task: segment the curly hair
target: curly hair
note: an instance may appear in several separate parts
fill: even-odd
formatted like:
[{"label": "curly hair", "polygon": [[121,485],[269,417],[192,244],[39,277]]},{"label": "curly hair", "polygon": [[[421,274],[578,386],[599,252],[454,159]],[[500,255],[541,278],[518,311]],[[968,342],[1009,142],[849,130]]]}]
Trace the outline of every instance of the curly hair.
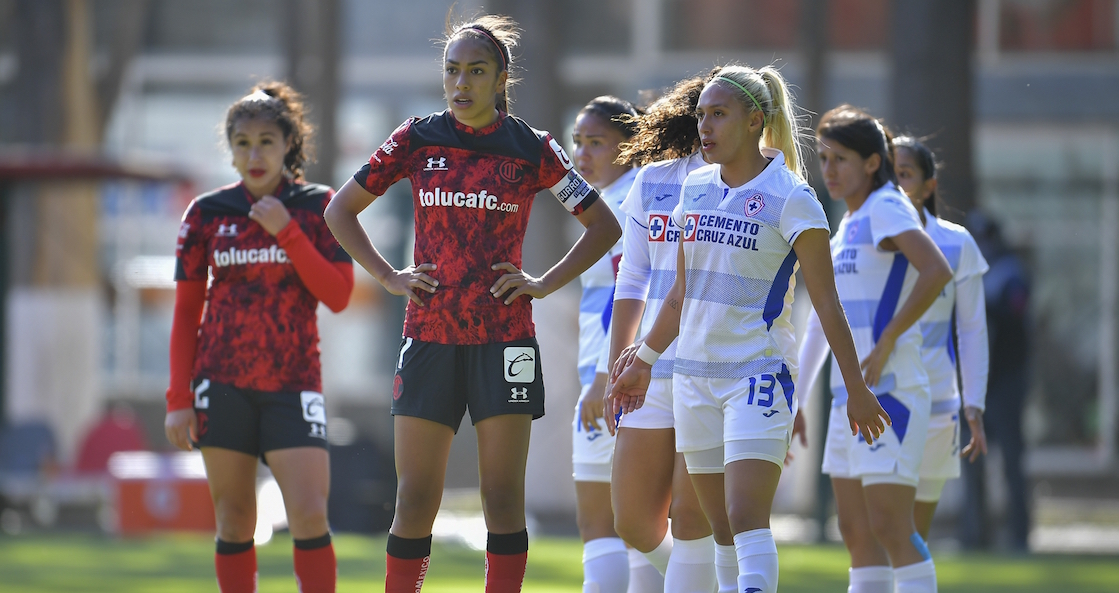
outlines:
[{"label": "curly hair", "polygon": [[638,130],[630,141],[620,145],[621,152],[616,162],[642,165],[659,161],[690,156],[698,149],[699,137],[695,112],[699,97],[706,84],[717,74],[718,68],[705,75],[693,77],[679,82],[663,96],[652,104],[644,114],[634,117]]},{"label": "curly hair", "polygon": [[263,119],[275,122],[280,128],[289,147],[284,159],[285,172],[294,180],[301,181],[304,175],[304,164],[314,161],[314,151],[312,143],[313,126],[306,120],[306,108],[301,95],[290,86],[282,82],[268,81],[259,83],[253,87],[249,94],[236,101],[228,109],[225,124],[225,131],[227,142],[231,139],[235,124],[241,119]]}]

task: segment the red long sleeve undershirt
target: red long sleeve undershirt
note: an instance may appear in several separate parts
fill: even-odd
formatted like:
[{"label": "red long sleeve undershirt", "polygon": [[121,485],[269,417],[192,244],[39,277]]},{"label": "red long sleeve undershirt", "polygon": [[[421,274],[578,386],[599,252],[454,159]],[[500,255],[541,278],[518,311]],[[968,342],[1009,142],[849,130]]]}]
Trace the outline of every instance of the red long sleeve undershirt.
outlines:
[{"label": "red long sleeve undershirt", "polygon": [[[167,410],[171,411],[189,408],[193,406],[193,396],[190,387],[202,315],[206,301],[206,281],[178,281],[176,285],[176,296],[170,343],[170,385],[166,394]],[[320,301],[333,311],[338,312],[345,308],[348,303],[354,284],[353,267],[351,262],[331,262],[317,250],[299,226],[293,220],[276,235],[277,241],[287,254],[305,287]]]}]

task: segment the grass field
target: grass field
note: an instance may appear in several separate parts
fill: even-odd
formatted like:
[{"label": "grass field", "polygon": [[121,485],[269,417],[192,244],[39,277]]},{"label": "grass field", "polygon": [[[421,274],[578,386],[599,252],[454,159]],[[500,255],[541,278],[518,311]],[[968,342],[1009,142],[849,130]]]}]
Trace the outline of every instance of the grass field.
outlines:
[{"label": "grass field", "polygon": [[[212,564],[212,539],[201,535],[168,535],[139,539],[120,539],[90,534],[32,534],[13,537],[0,537],[0,593],[107,592],[127,593],[157,591],[163,593],[217,591]],[[975,555],[936,557],[941,593],[1005,593],[1022,591],[1055,590],[1062,593],[1119,592],[1119,559],[1112,557],[1039,556],[1019,557]],[[781,546],[781,592],[845,592],[847,556],[840,546]],[[528,592],[581,592],[581,544],[572,538],[539,538],[532,543],[524,590]],[[339,591],[377,591],[383,587],[384,538],[342,534],[335,538],[339,567]],[[464,548],[436,545],[424,593],[477,592],[482,590],[482,553]],[[290,541],[280,536],[258,550],[261,593],[294,592]]]}]

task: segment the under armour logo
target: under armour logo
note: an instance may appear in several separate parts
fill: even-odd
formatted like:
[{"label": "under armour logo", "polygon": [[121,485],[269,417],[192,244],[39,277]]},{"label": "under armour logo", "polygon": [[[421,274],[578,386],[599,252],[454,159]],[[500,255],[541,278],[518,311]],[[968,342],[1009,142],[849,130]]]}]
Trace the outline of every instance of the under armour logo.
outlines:
[{"label": "under armour logo", "polygon": [[528,387],[519,388],[513,387],[515,388],[511,388],[511,396],[508,402],[515,403],[528,402]]},{"label": "under armour logo", "polygon": [[445,171],[449,169],[446,166],[446,157],[442,157],[436,158],[432,157],[427,159],[427,165],[424,170],[427,171]]},{"label": "under armour logo", "polygon": [[326,433],[326,425],[315,423],[311,423],[311,430],[309,436],[316,438],[325,439],[327,438]]},{"label": "under armour logo", "polygon": [[225,237],[233,237],[238,235],[237,224],[233,224],[227,225],[223,224],[219,224],[216,236]]},{"label": "under armour logo", "polygon": [[763,412],[763,416],[769,418],[778,413],[779,413],[779,409],[773,409],[769,411],[764,413]]}]

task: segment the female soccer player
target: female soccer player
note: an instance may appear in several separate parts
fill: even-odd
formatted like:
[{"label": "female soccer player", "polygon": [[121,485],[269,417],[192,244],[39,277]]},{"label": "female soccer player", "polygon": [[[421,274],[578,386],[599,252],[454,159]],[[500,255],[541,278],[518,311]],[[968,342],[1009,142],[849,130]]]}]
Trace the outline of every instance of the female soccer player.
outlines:
[{"label": "female soccer player", "polygon": [[[663,578],[638,552],[631,563],[624,541],[615,534],[610,495],[611,463],[615,439],[607,431],[603,418],[603,396],[608,381],[604,357],[608,354],[607,333],[611,317],[615,275],[621,243],[580,276],[583,291],[580,305],[578,371],[582,387],[573,423],[573,463],[577,505],[576,512],[577,523],[583,543],[584,591],[604,593],[663,591]],[[638,111],[630,102],[611,96],[601,96],[589,102],[577,115],[573,133],[575,169],[599,192],[602,199],[616,215],[632,184],[637,171],[628,161],[618,162],[620,144],[627,141],[634,133]],[[618,569],[631,564],[630,571]]]},{"label": "female soccer player", "polygon": [[300,97],[283,83],[263,83],[229,107],[224,130],[241,182],[197,197],[187,208],[178,237],[175,310],[171,336],[171,379],[167,394],[166,435],[180,449],[201,448],[216,514],[217,532],[215,563],[219,588],[224,593],[255,591],[257,567],[253,539],[256,522],[256,473],[258,456],[268,464],[283,494],[294,550],[295,575],[302,592],[334,592],[337,568],[327,521],[329,463],[324,403],[321,386],[316,309],[320,301],[337,313],[347,305],[353,285],[352,262],[323,223],[322,214],[333,193],[329,187],[305,183],[302,178],[311,136]]},{"label": "female soccer player", "polygon": [[[674,342],[655,365],[644,407],[622,417],[615,447],[611,486],[617,532],[664,574],[664,591],[714,590],[716,586],[715,562],[717,558],[709,524],[701,511],[681,456],[675,450],[671,386]],[[679,202],[680,187],[689,172],[703,165],[695,109],[701,92],[710,76],[699,76],[679,82],[638,120],[638,132],[623,148],[621,159],[645,163],[621,209],[627,214],[611,326],[610,363],[638,336],[648,332],[675,276],[679,230],[671,219],[671,212]],[[718,558],[737,576],[737,563],[732,546]]]},{"label": "female soccer player", "polygon": [[[849,437],[841,425],[845,409],[852,404],[844,385],[833,377],[831,388],[834,397],[822,470],[832,478],[841,533],[851,556],[850,592],[893,591],[895,576],[898,593],[936,591],[935,566],[913,522],[913,504],[931,405],[928,378],[921,361],[919,320],[953,275],[941,252],[925,232],[913,204],[896,188],[891,137],[881,123],[861,110],[843,104],[823,115],[816,132],[822,176],[833,199],[845,201],[848,210],[832,242],[835,282],[854,335],[866,381],[893,420],[892,429],[871,445]],[[812,316],[800,354],[807,386],[811,386],[828,349]]]},{"label": "female soccer player", "polygon": [[[919,140],[910,136],[895,138],[895,165],[899,186],[908,196],[921,217],[925,230],[943,253],[952,269],[954,277],[919,322],[922,339],[922,359],[929,376],[932,402],[928,433],[922,460],[914,507],[914,517],[917,530],[927,542],[934,513],[946,480],[960,476],[960,456],[967,456],[971,462],[988,451],[983,424],[989,358],[983,278],[988,266],[972,236],[965,228],[938,217],[937,164],[933,152]],[[964,412],[972,437],[963,451],[959,450],[959,413],[961,405],[961,391],[957,385],[957,362],[962,380]],[[958,355],[951,335],[955,326],[959,347]]]},{"label": "female soccer player", "polygon": [[787,450],[796,407],[793,376],[797,371],[794,333],[791,323],[792,277],[799,261],[812,302],[821,310],[827,334],[843,361],[839,368],[852,395],[849,426],[869,442],[880,434],[887,416],[863,382],[851,335],[835,292],[828,248],[828,225],[822,207],[803,178],[794,108],[781,75],[774,69],[731,66],[720,69],[701,94],[697,110],[702,151],[710,164],[687,175],[673,218],[681,233],[676,280],[652,329],[632,356],[622,355],[615,369],[623,368],[610,395],[614,407],[629,412],[642,401],[654,362],[679,333],[674,368],[673,401],[677,447],[683,454],[698,497],[718,543],[735,545],[738,563],[737,591],[767,593],[778,590],[777,550],[769,526],[770,511]]},{"label": "female soccer player", "polygon": [[[486,558],[486,592],[493,593],[519,592],[523,579],[528,547],[524,507],[524,484],[531,420],[544,414],[543,382],[529,299],[542,298],[572,280],[603,256],[620,237],[620,228],[610,209],[575,170],[557,141],[509,114],[506,90],[512,58],[510,51],[519,36],[514,21],[504,16],[484,16],[472,22],[448,27],[443,54],[443,79],[447,111],[405,121],[342,188],[326,212],[326,220],[342,246],[390,292],[409,299],[393,392],[395,454],[398,477],[396,512],[387,543],[386,591],[415,593],[422,584],[430,555],[431,527],[439,507],[451,441],[467,408],[477,431],[482,502],[489,535]],[[397,180],[407,177],[411,182],[415,211],[415,265],[396,271],[373,246],[356,216]],[[565,257],[540,278],[521,271],[521,249],[533,197],[548,188],[587,230]]]}]

